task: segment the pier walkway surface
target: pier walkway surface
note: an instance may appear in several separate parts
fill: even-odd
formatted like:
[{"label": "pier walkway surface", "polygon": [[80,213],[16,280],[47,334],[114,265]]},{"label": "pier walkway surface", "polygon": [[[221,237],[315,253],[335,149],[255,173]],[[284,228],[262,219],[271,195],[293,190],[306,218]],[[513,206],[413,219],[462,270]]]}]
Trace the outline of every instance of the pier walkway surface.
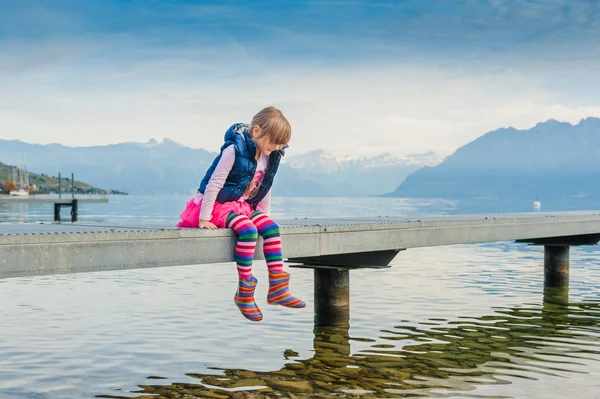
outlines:
[{"label": "pier walkway surface", "polygon": [[[316,218],[280,220],[284,252],[289,261],[315,266],[360,267],[386,266],[399,251],[412,248],[458,244],[519,240],[548,247],[564,247],[596,244],[600,238],[600,211],[575,212],[455,215],[411,216],[321,219]],[[38,223],[24,224],[0,223],[0,278],[24,276],[197,264],[208,264],[234,261],[235,235],[231,229],[214,230],[180,229],[168,224],[136,224]],[[262,257],[259,243],[256,253],[257,260]]]}]

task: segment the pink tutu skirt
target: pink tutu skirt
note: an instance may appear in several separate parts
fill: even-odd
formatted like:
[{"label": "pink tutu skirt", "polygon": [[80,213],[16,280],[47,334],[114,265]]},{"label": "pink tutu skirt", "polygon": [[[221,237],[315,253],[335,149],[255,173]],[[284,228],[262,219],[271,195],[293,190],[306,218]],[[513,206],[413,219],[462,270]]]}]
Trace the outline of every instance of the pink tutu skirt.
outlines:
[{"label": "pink tutu skirt", "polygon": [[[227,216],[232,212],[234,212],[239,215],[243,214],[249,217],[254,210],[248,202],[244,201],[230,201],[232,202],[221,203],[215,202],[213,208],[211,222],[219,228],[225,228]],[[197,205],[193,198],[188,201],[184,210],[180,215],[181,221],[175,226],[186,228],[199,228],[199,217],[202,204],[202,199]]]}]

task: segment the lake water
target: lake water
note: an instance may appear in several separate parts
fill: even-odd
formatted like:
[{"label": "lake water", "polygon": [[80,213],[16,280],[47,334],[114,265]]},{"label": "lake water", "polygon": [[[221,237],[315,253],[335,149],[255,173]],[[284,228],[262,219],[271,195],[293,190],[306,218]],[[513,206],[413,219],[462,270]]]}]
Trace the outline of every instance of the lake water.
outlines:
[{"label": "lake water", "polygon": [[[203,265],[0,280],[0,398],[58,399],[102,397],[219,398],[261,397],[302,398],[307,397],[392,398],[396,397],[463,398],[600,398],[600,250],[596,247],[576,247],[571,250],[571,279],[569,293],[543,290],[543,248],[507,242],[414,249],[401,252],[388,269],[351,271],[351,324],[349,329],[314,328],[313,321],[313,276],[310,270],[291,268],[293,292],[307,302],[305,310],[266,306],[267,277],[264,262],[256,262],[254,270],[259,282],[256,299],[264,314],[264,321],[254,324],[243,319],[232,300],[237,278],[234,264]],[[450,201],[391,199],[302,199],[274,198],[272,214],[277,218],[397,215],[425,213],[452,213],[455,205]],[[80,205],[80,221],[109,222],[146,221],[175,222],[186,197],[112,197],[109,204]],[[52,221],[51,205],[0,204],[0,221]]]}]

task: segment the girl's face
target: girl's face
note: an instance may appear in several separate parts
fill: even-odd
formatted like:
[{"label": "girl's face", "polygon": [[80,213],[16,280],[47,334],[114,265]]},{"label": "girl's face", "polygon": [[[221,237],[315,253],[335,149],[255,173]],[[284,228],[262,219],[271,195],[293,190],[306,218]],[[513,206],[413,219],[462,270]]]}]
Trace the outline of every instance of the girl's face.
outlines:
[{"label": "girl's face", "polygon": [[262,135],[261,130],[259,126],[254,126],[252,133],[252,139],[256,146],[259,152],[267,156],[269,156],[273,151],[280,150],[284,147],[284,145],[271,143],[268,137]]}]

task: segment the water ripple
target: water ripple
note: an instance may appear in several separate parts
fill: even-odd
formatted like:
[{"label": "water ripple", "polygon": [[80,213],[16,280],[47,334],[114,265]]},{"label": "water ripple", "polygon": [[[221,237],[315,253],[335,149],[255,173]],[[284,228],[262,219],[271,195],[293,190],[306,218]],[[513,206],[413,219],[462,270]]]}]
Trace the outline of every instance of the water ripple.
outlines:
[{"label": "water ripple", "polygon": [[64,399],[99,396],[134,397],[144,393],[173,397],[174,393],[202,396],[211,391],[214,398],[257,394],[257,390],[292,393],[299,398],[321,395],[351,397],[596,398],[600,388],[600,267],[598,250],[573,248],[571,259],[571,286],[569,292],[543,290],[543,253],[540,248],[508,243],[416,249],[400,253],[390,270],[354,270],[351,275],[351,329],[313,328],[313,276],[310,270],[292,269],[294,292],[307,301],[307,309],[297,310],[265,305],[267,275],[262,261],[255,265],[259,285],[256,296],[266,318],[260,323],[245,323],[232,303],[236,277],[234,265],[195,266],[0,280],[0,398]]}]

